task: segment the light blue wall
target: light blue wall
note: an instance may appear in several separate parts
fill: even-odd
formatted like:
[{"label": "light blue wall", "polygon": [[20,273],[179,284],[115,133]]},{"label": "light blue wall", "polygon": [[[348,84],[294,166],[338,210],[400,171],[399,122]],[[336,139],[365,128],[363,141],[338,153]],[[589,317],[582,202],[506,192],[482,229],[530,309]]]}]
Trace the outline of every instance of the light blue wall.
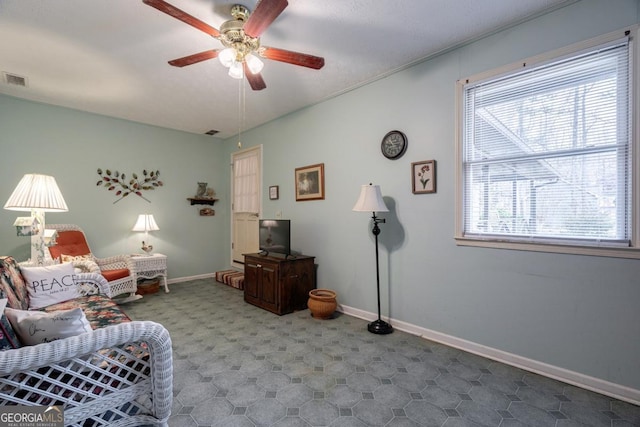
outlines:
[{"label": "light blue wall", "polygon": [[[272,218],[278,210],[292,220],[293,249],[318,258],[318,286],[336,289],[342,304],[371,312],[376,312],[374,250],[368,215],[351,211],[363,183],[380,183],[390,211],[381,233],[381,271],[384,313],[404,322],[640,390],[640,282],[640,262],[631,260],[458,247],[454,241],[454,196],[455,80],[639,22],[638,0],[582,0],[571,6],[494,35],[328,101],[243,133],[243,147],[264,144],[264,214]],[[169,254],[169,276],[175,278],[211,273],[229,265],[229,159],[237,144],[237,137],[223,143],[208,137],[182,133],[0,96],[0,170],[4,185],[0,198],[3,204],[24,172],[54,174],[70,207],[69,213],[47,214],[47,222],[79,223],[86,229],[97,256],[137,251],[140,238],[130,230],[137,213],[153,212],[162,229],[151,236],[158,251]],[[151,204],[133,197],[114,204],[115,196],[96,186],[98,166],[128,173],[158,168],[166,186],[148,194]],[[326,200],[295,202],[293,184],[294,168],[324,162],[326,175]],[[437,159],[437,194],[412,195],[409,163],[430,159]],[[29,255],[26,240],[16,237],[12,226],[16,212],[0,211],[0,252],[24,259]],[[214,217],[199,217],[185,199],[194,194],[197,181],[209,181],[220,197]],[[379,151],[380,138],[390,129],[402,129],[410,139],[408,152],[398,161],[384,160]],[[271,185],[280,185],[280,200],[269,201],[265,190]]]},{"label": "light blue wall", "polygon": [[[83,227],[95,256],[104,257],[122,253],[139,252],[143,234],[130,231],[139,213],[152,213],[161,229],[149,236],[156,252],[167,254],[169,279],[211,273],[224,266],[226,259],[221,243],[226,238],[229,221],[228,206],[228,170],[223,170],[221,157],[222,147],[220,141],[207,136],[189,134],[21,100],[0,95],[0,174],[3,184],[0,194],[0,203],[4,204],[24,173],[42,173],[54,176],[69,207],[69,213],[46,213],[46,223],[73,223]],[[151,203],[132,195],[116,203],[114,192],[95,185],[99,179],[97,168],[116,170],[129,176],[134,172],[142,176],[142,170],[159,170],[164,186],[143,194]],[[29,257],[29,238],[17,237],[12,224],[17,216],[29,216],[28,212],[0,210],[0,254],[9,254],[22,261]],[[194,196],[198,181],[208,182],[217,192],[220,199],[215,206],[216,216],[200,217],[196,206],[190,206],[186,198]]]},{"label": "light blue wall", "polygon": [[[455,119],[455,80],[638,23],[639,5],[637,0],[586,0],[496,34],[320,104],[243,133],[243,147],[264,144],[264,217],[273,217],[278,210],[292,220],[292,249],[317,257],[319,286],[337,290],[341,304],[375,313],[376,309],[374,249],[368,215],[351,211],[362,183],[379,183],[392,212],[383,215],[389,221],[381,227],[381,272],[383,292],[383,312],[398,320],[629,387],[640,389],[640,262],[633,260],[462,247],[454,243]],[[295,202],[294,187],[294,168],[324,162],[326,177],[326,200]],[[410,162],[437,159],[437,194],[413,195],[411,191]],[[389,161],[381,156],[379,146],[382,136],[391,129],[400,129],[409,136],[409,151],[398,161]],[[271,185],[280,185],[280,200],[268,201],[266,189]],[[228,153],[236,149],[237,137],[227,140]]]}]

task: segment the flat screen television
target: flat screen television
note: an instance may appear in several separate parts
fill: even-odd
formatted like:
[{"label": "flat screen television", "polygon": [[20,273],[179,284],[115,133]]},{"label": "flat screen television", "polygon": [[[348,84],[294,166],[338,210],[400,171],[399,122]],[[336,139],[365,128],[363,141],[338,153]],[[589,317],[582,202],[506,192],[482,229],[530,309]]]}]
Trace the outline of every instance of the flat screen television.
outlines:
[{"label": "flat screen television", "polygon": [[276,253],[283,254],[287,256],[291,254],[290,241],[290,220],[278,219],[259,219],[259,249],[267,255],[270,253]]}]

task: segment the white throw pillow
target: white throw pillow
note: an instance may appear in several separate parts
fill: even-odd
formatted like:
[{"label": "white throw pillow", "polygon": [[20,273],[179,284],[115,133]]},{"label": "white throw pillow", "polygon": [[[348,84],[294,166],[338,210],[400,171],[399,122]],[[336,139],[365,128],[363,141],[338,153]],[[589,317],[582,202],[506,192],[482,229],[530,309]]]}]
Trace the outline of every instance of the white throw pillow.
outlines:
[{"label": "white throw pillow", "polygon": [[27,285],[27,289],[29,297],[29,309],[35,309],[42,308],[54,304],[70,300],[79,297],[75,280],[75,273],[73,265],[69,263],[37,267],[21,267],[21,271]]},{"label": "white throw pillow", "polygon": [[90,324],[81,308],[49,312],[17,310],[9,308],[5,308],[4,312],[23,345],[34,345],[53,341],[64,338],[81,334],[92,330]]}]

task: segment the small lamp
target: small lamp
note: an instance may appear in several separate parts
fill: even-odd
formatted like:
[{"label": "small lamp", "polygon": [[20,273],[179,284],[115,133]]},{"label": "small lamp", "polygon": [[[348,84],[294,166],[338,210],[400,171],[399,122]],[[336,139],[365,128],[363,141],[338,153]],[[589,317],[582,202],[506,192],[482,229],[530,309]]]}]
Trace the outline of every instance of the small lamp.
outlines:
[{"label": "small lamp", "polygon": [[377,305],[378,319],[368,324],[368,328],[369,332],[377,334],[388,334],[393,332],[392,326],[381,319],[380,296],[379,258],[378,245],[378,236],[380,233],[379,223],[385,223],[385,219],[376,217],[376,212],[388,212],[388,209],[382,198],[380,187],[377,185],[368,184],[370,185],[362,185],[360,195],[352,211],[367,212],[372,212],[373,226],[372,232],[375,237],[376,272],[377,288]]},{"label": "small lamp", "polygon": [[132,229],[134,231],[145,232],[145,239],[147,242],[146,244],[143,240],[141,249],[149,255],[153,249],[152,245],[148,244],[148,232],[151,231],[155,231],[160,230],[152,214],[140,214],[137,219],[137,220]]},{"label": "small lamp", "polygon": [[3,209],[19,211],[30,211],[32,220],[31,241],[31,263],[38,265],[44,265],[45,229],[45,212],[67,212],[68,208],[58,187],[54,177],[40,174],[25,174],[5,204]]}]

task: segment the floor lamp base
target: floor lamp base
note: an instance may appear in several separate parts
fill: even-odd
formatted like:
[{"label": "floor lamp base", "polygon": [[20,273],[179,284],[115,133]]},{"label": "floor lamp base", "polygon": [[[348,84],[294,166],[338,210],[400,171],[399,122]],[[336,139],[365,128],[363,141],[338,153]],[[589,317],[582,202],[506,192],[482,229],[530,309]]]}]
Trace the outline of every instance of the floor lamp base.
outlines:
[{"label": "floor lamp base", "polygon": [[389,334],[393,332],[393,327],[388,323],[381,320],[377,320],[368,324],[368,331],[375,334]]}]

